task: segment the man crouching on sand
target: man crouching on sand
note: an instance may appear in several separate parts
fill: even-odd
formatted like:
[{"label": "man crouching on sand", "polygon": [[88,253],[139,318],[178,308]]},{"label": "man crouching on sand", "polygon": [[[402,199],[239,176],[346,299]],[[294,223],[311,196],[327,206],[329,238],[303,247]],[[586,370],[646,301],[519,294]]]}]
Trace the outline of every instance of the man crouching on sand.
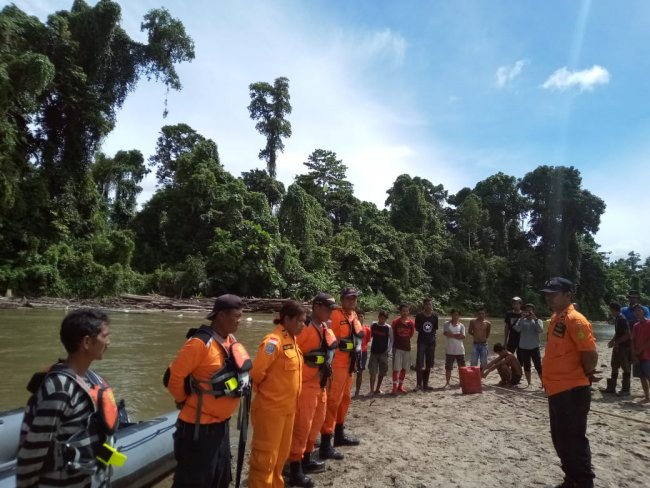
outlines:
[{"label": "man crouching on sand", "polygon": [[501,381],[497,385],[507,387],[518,385],[520,383],[522,376],[522,369],[520,364],[515,355],[510,352],[500,343],[496,343],[493,348],[494,352],[498,354],[496,358],[490,361],[482,374],[483,378],[486,378],[490,372],[496,369],[501,377]]}]

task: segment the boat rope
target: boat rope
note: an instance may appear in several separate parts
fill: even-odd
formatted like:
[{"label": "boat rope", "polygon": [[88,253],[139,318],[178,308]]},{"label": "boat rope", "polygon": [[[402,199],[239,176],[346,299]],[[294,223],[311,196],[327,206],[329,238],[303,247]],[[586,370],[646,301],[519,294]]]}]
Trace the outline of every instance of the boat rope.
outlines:
[{"label": "boat rope", "polygon": [[149,435],[130,444],[122,446],[117,446],[117,450],[120,452],[127,452],[163,434],[167,432],[175,427],[175,425],[171,425],[166,427],[159,429]]}]

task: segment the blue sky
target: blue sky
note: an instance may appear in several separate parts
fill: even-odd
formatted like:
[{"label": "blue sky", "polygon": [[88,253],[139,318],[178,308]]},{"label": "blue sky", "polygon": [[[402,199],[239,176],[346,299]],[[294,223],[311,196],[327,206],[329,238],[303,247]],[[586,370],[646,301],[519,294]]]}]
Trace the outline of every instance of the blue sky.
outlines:
[{"label": "blue sky", "polygon": [[[162,119],[164,87],[142,81],[121,110],[116,129],[105,141],[104,150],[109,155],[120,149],[138,148],[148,157],[153,151],[161,125],[184,122],[217,142],[224,167],[235,175],[264,164],[256,157],[264,142],[247,113],[249,83],[285,76],[290,79],[292,135],[278,161],[278,177],[288,185],[303,168],[302,164],[315,148],[334,150],[346,165],[357,196],[383,206],[387,190],[398,175],[406,173],[441,183],[452,193],[500,171],[520,178],[540,164],[573,165],[582,172],[584,186],[608,204],[596,240],[616,258],[632,250],[650,256],[648,233],[631,231],[631,220],[650,215],[650,203],[644,187],[650,179],[650,101],[650,1],[412,1],[276,0],[272,1],[166,0],[123,0],[123,25],[133,37],[144,40],[138,26],[146,11],[163,5],[182,20],[196,44],[196,60],[178,68],[185,89],[169,94],[169,117]],[[40,17],[71,6],[72,0],[26,0],[14,2],[21,8]],[[145,197],[155,189],[153,175],[145,183]]]}]

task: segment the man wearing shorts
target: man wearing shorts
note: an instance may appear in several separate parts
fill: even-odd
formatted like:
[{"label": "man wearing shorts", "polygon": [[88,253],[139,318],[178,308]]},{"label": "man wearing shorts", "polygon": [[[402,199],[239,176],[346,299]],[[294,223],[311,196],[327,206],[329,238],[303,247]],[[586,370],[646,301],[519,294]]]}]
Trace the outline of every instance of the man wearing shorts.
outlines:
[{"label": "man wearing shorts", "polygon": [[371,328],[364,324],[365,315],[361,312],[357,312],[358,319],[362,326],[363,336],[361,346],[361,353],[357,356],[356,375],[356,388],[354,396],[358,398],[362,384],[363,372],[366,368],[368,356],[367,348],[371,338]]},{"label": "man wearing shorts", "polygon": [[522,368],[515,355],[510,352],[500,343],[496,343],[493,349],[498,355],[497,357],[488,363],[482,374],[482,378],[486,378],[490,372],[496,369],[500,376],[501,380],[497,385],[507,387],[518,385],[521,381],[522,377]]},{"label": "man wearing shorts", "polygon": [[460,310],[451,309],[451,320],[445,323],[443,329],[446,340],[445,350],[446,354],[445,366],[446,382],[445,387],[449,386],[454,363],[455,361],[459,368],[465,366],[465,351],[463,342],[465,338],[465,326],[459,321],[460,317]]},{"label": "man wearing shorts", "polygon": [[471,366],[477,366],[480,359],[480,367],[482,371],[487,367],[488,345],[488,340],[491,329],[491,323],[486,320],[486,308],[482,306],[477,309],[477,317],[471,320],[470,323],[468,332],[473,338],[473,346],[471,358]]},{"label": "man wearing shorts", "polygon": [[[385,322],[389,315],[384,311],[379,311],[378,322],[371,324],[371,334],[370,357],[368,366],[370,375],[370,385],[372,394],[381,394],[381,385],[384,378],[387,373],[389,361],[392,357],[393,331],[391,326]],[[375,381],[378,372],[379,374],[375,390]]]},{"label": "man wearing shorts", "polygon": [[418,333],[417,340],[416,366],[417,382],[416,390],[434,390],[429,385],[429,379],[431,370],[434,364],[434,360],[436,343],[436,333],[438,329],[438,315],[433,310],[431,298],[425,298],[423,302],[423,311],[417,314],[415,320],[415,327]]},{"label": "man wearing shorts", "polygon": [[634,326],[632,338],[634,350],[633,359],[634,363],[634,376],[640,378],[644,394],[644,398],[641,403],[650,403],[650,321],[645,316],[645,310],[640,304],[636,304],[633,309],[637,321]]},{"label": "man wearing shorts", "polygon": [[399,306],[400,317],[396,318],[391,324],[393,331],[394,342],[393,367],[393,388],[391,392],[392,396],[398,393],[407,393],[403,385],[406,375],[406,371],[410,369],[411,363],[410,353],[411,347],[410,340],[413,336],[415,331],[415,324],[410,318],[410,311],[408,305],[402,305]]}]

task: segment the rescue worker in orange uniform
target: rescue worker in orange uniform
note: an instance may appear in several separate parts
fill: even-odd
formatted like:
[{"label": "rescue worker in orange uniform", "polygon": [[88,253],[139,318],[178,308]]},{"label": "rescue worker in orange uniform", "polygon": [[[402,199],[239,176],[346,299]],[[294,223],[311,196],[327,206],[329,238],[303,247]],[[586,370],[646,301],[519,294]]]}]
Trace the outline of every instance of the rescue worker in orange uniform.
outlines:
[{"label": "rescue worker in orange uniform", "polygon": [[303,354],[305,366],[303,370],[301,391],[295,416],[289,457],[290,469],[289,485],[309,488],[314,486],[314,481],[303,473],[323,471],[325,467],[325,462],[311,459],[314,443],[324,421],[327,402],[326,385],[332,373],[332,363],[337,343],[335,335],[327,326],[332,310],[337,307],[335,299],[327,293],[320,293],[312,300],[312,318],[310,322],[297,337],[297,344]]},{"label": "rescue worker in orange uniform", "polygon": [[[341,291],[341,309],[333,310],[330,320],[330,327],[338,340],[338,348],[333,361],[333,372],[331,385],[327,400],[326,417],[321,430],[321,440],[319,455],[321,459],[342,459],[344,455],[333,448],[340,446],[355,446],[359,444],[359,440],[355,436],[345,435],[344,424],[351,398],[352,373],[356,371],[356,357],[361,351],[361,341],[363,337],[363,332],[361,324],[356,314],[358,292],[355,288],[347,287]],[[334,433],[334,447],[332,445],[332,437]]]},{"label": "rescue worker in orange uniform", "polygon": [[248,482],[249,488],[285,487],[282,472],[283,466],[288,457],[298,397],[300,393],[303,364],[302,354],[295,339],[305,327],[306,311],[300,303],[293,301],[284,302],[280,312],[280,318],[273,321],[277,326],[271,333],[265,336],[259,347],[251,372],[254,396],[252,401],[251,416],[253,431]]},{"label": "rescue worker in orange uniform", "polygon": [[231,459],[229,433],[229,419],[239,404],[242,390],[249,387],[248,371],[252,365],[245,350],[232,334],[237,330],[242,316],[242,299],[234,295],[226,294],[216,298],[212,312],[206,317],[212,325],[190,330],[187,335],[188,339],[179,352],[166,373],[166,384],[180,411],[174,435],[174,451],[177,462],[172,488],[197,487],[226,488],[231,482]]}]

